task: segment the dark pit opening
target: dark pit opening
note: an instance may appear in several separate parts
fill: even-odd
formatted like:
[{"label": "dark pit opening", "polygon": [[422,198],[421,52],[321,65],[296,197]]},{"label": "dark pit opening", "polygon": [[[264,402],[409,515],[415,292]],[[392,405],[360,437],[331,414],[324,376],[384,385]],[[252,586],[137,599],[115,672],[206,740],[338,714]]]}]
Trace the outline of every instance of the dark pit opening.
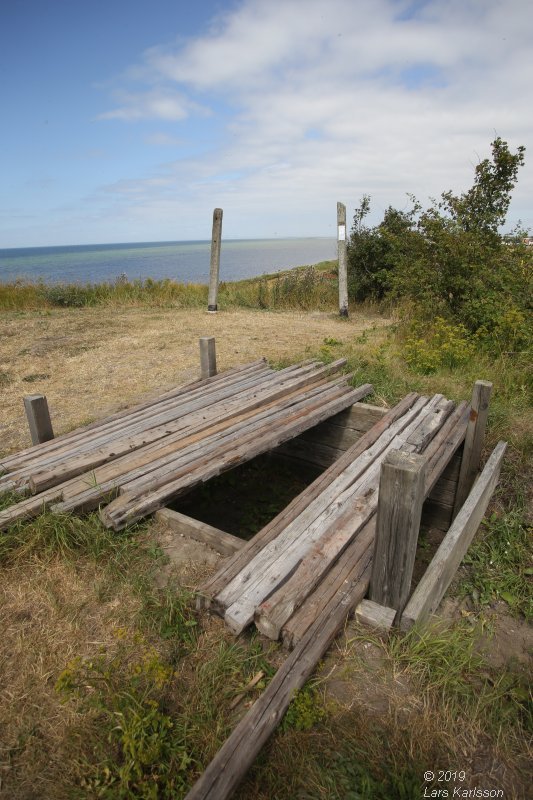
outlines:
[{"label": "dark pit opening", "polygon": [[174,510],[246,540],[250,539],[281,511],[323,471],[319,468],[271,453],[267,453],[210,480],[168,505]]}]

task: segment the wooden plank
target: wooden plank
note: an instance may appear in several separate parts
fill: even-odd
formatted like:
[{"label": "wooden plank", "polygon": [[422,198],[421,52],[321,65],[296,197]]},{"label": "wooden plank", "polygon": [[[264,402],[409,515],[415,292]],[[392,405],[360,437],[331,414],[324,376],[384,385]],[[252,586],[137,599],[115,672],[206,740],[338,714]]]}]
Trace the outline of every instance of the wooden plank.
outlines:
[{"label": "wooden plank", "polygon": [[[440,399],[437,395],[425,406],[415,407],[410,423],[397,432],[392,425],[376,444],[361,456],[357,465],[347,470],[320,496],[321,512],[316,516],[315,509],[307,509],[294,524],[282,532],[275,542],[266,547],[216,599],[216,604],[225,609],[224,619],[235,634],[241,632],[253,619],[257,608],[261,605],[256,622],[265,634],[275,636],[292,613],[313,589],[332,563],[376,510],[380,462],[388,451],[403,445],[420,425],[420,417],[432,418]],[[415,445],[404,445],[411,448]]]},{"label": "wooden plank", "polygon": [[381,631],[386,632],[390,630],[393,624],[396,613],[395,609],[386,607],[370,600],[364,599],[358,605],[355,610],[355,618],[357,622],[371,627]]},{"label": "wooden plank", "polygon": [[313,623],[300,643],[286,659],[266,689],[239,723],[205,771],[186,796],[186,800],[225,800],[229,798],[267,740],[280,722],[295,692],[302,687],[328,648],[331,642],[342,627],[351,609],[363,597],[358,597],[363,581],[358,581],[354,586],[350,584],[337,594],[318,619]]},{"label": "wooden plank", "polygon": [[402,612],[410,593],[424,494],[426,463],[424,457],[398,449],[389,453],[382,463],[381,469],[376,531],[371,578],[369,590],[369,599],[383,606],[396,609],[398,613]]},{"label": "wooden plank", "polygon": [[131,417],[170,400],[176,399],[185,393],[190,394],[198,389],[211,390],[213,383],[221,385],[228,380],[239,380],[240,375],[257,370],[269,370],[264,358],[254,362],[229,369],[205,381],[200,380],[177,387],[153,399],[119,411],[102,419],[57,436],[44,447],[34,447],[26,448],[2,459],[2,467],[12,471],[22,464],[32,460],[35,456],[54,452],[79,440],[80,437],[85,437],[98,429],[104,429],[116,422],[122,422],[126,417]]},{"label": "wooden plank", "polygon": [[[319,584],[296,611],[284,626],[281,634],[285,646],[290,648],[299,642],[313,621],[326,605],[343,586],[349,577],[353,561],[352,550],[359,559],[357,548],[357,537],[348,546],[333,565]],[[438,471],[444,463],[452,475],[457,468],[452,455],[464,437],[468,415],[468,403],[463,403],[446,420],[431,442],[427,446],[424,452],[424,457],[428,458],[424,494],[427,498],[437,478]],[[376,515],[365,526],[375,532]],[[368,566],[371,562],[372,548],[367,551]],[[370,571],[368,571],[367,586],[369,581]],[[363,534],[364,528],[359,535]]]},{"label": "wooden plank", "polygon": [[347,500],[351,493],[355,493],[366,480],[365,472],[393,443],[397,435],[404,431],[408,434],[427,402],[427,398],[419,398],[409,411],[383,431],[374,444],[362,453],[349,465],[303,510],[301,514],[281,531],[275,540],[267,544],[216,597],[216,605],[226,609],[225,619],[234,631],[252,619],[256,606],[273,592],[279,583],[281,571],[287,576],[318,538],[330,519],[336,517],[338,510]]},{"label": "wooden plank", "polygon": [[243,547],[243,540],[226,532],[168,508],[163,508],[156,512],[155,518],[176,533],[193,539],[208,545],[223,555],[232,555]]},{"label": "wooden plank", "polygon": [[250,541],[246,543],[241,552],[224,564],[218,572],[202,585],[198,593],[197,602],[200,607],[210,604],[211,600],[227,585],[266,544],[276,538],[280,532],[298,517],[325,489],[335,479],[366,450],[371,447],[388,428],[404,415],[418,400],[417,393],[410,393],[392,409],[387,412],[361,439],[334,464],[299,495]]},{"label": "wooden plank", "polygon": [[53,439],[54,435],[46,396],[36,394],[24,396],[24,405],[33,445],[39,445]]},{"label": "wooden plank", "polygon": [[454,516],[457,514],[470,491],[479,468],[481,453],[483,446],[489,406],[490,397],[492,390],[492,382],[478,380],[475,384],[472,397],[470,417],[466,434],[462,461],[454,507]]},{"label": "wooden plank", "polygon": [[236,466],[276,446],[283,441],[350,404],[362,394],[369,393],[373,389],[367,385],[342,396],[305,414],[302,419],[302,412],[274,431],[267,432],[256,438],[253,445],[247,443],[245,447],[235,448],[223,457],[204,466],[200,474],[192,472],[184,478],[167,482],[159,488],[140,495],[126,493],[100,513],[105,524],[118,530],[158,509],[170,499],[197,484]]},{"label": "wooden plank", "polygon": [[[278,382],[260,379],[251,386],[242,387],[242,391],[238,392],[232,391],[224,403],[205,403],[199,408],[195,408],[183,416],[132,435],[130,434],[93,449],[88,453],[71,457],[59,466],[32,471],[29,480],[30,490],[35,493],[65,480],[93,469],[110,460],[115,460],[131,451],[143,449],[144,453],[153,452],[146,446],[160,441],[164,451],[173,443],[185,442],[192,434],[209,428],[214,419],[220,420],[219,429],[229,426],[236,418],[263,406],[267,407],[279,398],[299,397],[302,388],[314,385],[310,374],[305,374],[296,378],[287,378]],[[317,385],[323,385],[324,377],[321,372],[317,378]],[[337,385],[336,381],[331,381],[326,385],[333,386]],[[342,377],[337,380],[343,384],[347,380]]]},{"label": "wooden plank", "polygon": [[407,630],[415,624],[423,623],[435,611],[446,591],[480,524],[498,480],[502,461],[507,447],[506,442],[499,442],[487,462],[481,474],[450,528],[405,608],[400,625],[403,630]]}]

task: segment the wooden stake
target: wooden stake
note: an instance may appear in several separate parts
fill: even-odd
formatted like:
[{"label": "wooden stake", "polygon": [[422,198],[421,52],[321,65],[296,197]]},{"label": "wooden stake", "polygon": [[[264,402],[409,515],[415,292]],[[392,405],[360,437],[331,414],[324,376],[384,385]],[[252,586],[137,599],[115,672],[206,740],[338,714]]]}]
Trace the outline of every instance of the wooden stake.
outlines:
[{"label": "wooden stake", "polygon": [[201,378],[204,379],[214,376],[217,372],[216,361],[216,352],[215,337],[203,337],[199,339],[201,372]]},{"label": "wooden stake", "polygon": [[210,277],[208,299],[208,312],[217,312],[217,302],[219,275],[222,226],[223,209],[215,208],[213,214],[212,243],[211,248],[210,271]]},{"label": "wooden stake", "polygon": [[42,395],[29,395],[24,398],[24,405],[29,426],[33,445],[40,444],[54,438],[53,430],[48,407],[46,396]]},{"label": "wooden stake", "polygon": [[346,206],[339,202],[337,204],[337,230],[338,252],[338,271],[339,293],[339,314],[343,317],[348,317],[348,301],[347,278],[346,247]]},{"label": "wooden stake", "polygon": [[470,417],[467,429],[453,512],[454,519],[467,497],[472,487],[479,469],[481,453],[483,447],[489,404],[492,388],[492,383],[481,380],[475,382],[472,398]]},{"label": "wooden stake", "polygon": [[369,595],[369,599],[381,605],[396,609],[398,620],[409,597],[424,495],[426,461],[423,456],[399,450],[395,450],[390,452],[384,460],[381,468],[376,535]]}]

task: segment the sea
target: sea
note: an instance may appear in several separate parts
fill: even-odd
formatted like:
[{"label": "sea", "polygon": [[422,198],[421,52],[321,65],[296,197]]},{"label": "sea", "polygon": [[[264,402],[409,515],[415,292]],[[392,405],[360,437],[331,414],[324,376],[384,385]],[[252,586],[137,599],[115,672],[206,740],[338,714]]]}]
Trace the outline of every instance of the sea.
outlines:
[{"label": "sea", "polygon": [[[10,283],[16,280],[52,283],[93,283],[112,282],[119,278],[131,280],[160,279],[168,278],[181,283],[209,283],[211,241],[178,241],[170,242],[104,244],[30,248],[0,249],[0,282]],[[272,273],[296,266],[310,265],[337,257],[336,239],[331,238],[311,237],[307,238],[240,240],[221,241],[220,281],[231,281]]]}]

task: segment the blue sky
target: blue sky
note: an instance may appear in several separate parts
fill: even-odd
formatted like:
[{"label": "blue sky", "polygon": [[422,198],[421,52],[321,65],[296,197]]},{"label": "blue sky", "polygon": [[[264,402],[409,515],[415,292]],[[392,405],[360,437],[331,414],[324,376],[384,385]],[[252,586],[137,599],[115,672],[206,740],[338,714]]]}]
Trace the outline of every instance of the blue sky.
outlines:
[{"label": "blue sky", "polygon": [[528,149],[508,220],[533,227],[533,121],[531,84],[533,76],[533,4],[528,0],[206,0],[200,4],[175,0],[2,0],[0,7],[0,58],[2,131],[0,199],[0,248],[85,243],[209,239],[213,207],[223,207],[225,238],[335,235],[337,199],[347,204],[349,217],[363,194],[371,194],[375,222],[389,204],[405,209],[409,192],[424,202],[448,189],[458,192],[471,185],[475,163],[490,154],[490,141],[499,134],[514,148],[522,144]]}]

